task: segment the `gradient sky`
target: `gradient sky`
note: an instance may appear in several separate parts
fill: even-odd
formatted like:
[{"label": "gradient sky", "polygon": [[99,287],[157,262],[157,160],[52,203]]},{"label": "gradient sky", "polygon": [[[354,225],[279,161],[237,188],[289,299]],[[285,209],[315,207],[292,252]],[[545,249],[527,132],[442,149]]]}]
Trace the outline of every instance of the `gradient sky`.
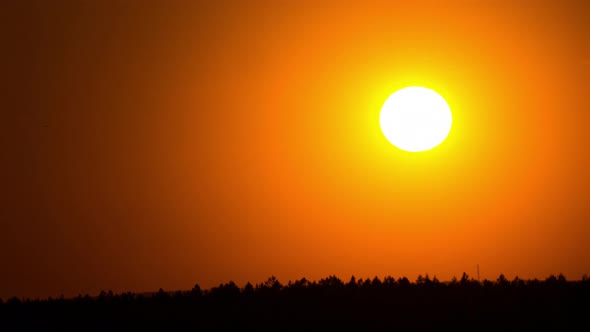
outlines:
[{"label": "gradient sky", "polygon": [[[415,278],[426,273],[445,281],[464,272],[474,277],[479,263],[482,278],[495,279],[503,272],[507,277],[540,278],[561,273],[571,280],[590,272],[590,23],[586,1],[329,1],[37,1],[2,2],[4,47],[0,144],[0,296],[43,297],[84,293],[189,289],[196,283],[206,288],[230,281],[260,283],[273,274],[284,282],[301,278],[316,279],[335,274],[343,279],[391,276]],[[398,150],[385,139],[379,128],[379,109],[390,93],[413,84],[437,90],[450,104],[454,123],[448,139],[434,150],[416,154]]]}]

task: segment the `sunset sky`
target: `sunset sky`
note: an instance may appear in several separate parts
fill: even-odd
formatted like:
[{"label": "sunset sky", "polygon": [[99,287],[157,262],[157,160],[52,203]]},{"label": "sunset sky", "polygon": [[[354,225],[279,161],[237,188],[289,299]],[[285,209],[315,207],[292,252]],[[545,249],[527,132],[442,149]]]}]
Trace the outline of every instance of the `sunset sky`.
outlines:
[{"label": "sunset sky", "polygon": [[[312,280],[334,275],[343,279],[391,276],[415,279],[420,273],[448,280],[465,272],[474,277],[479,263],[482,278],[495,280],[499,276],[543,279],[554,273],[578,280],[590,271],[590,5],[583,1],[46,1],[7,1],[0,5],[5,37],[0,132],[0,297],[74,296],[85,293],[190,289],[196,282],[205,289],[227,281],[261,283],[273,274],[283,283],[304,277]],[[432,150],[419,153],[404,152],[388,142],[378,125],[380,108],[391,93],[406,86],[425,86],[444,96],[453,113],[453,126],[447,140]]]}]

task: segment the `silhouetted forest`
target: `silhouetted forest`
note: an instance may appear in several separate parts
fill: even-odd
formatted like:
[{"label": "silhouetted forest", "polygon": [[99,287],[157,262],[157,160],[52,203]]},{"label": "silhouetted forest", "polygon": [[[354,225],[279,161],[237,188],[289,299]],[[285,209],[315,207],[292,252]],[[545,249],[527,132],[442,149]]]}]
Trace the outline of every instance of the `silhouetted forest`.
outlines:
[{"label": "silhouetted forest", "polygon": [[197,283],[191,291],[168,292],[161,289],[156,293],[145,294],[101,292],[99,296],[80,296],[73,298],[53,298],[38,300],[11,298],[0,302],[0,331],[5,327],[13,329],[39,329],[49,327],[73,327],[79,330],[110,330],[146,328],[166,330],[183,329],[200,330],[270,328],[281,330],[294,327],[307,329],[347,327],[364,329],[385,328],[392,330],[458,328],[476,331],[485,330],[573,330],[590,331],[590,280],[586,275],[579,281],[569,281],[562,275],[549,277],[544,280],[523,280],[517,277],[510,281],[502,275],[495,281],[485,280],[481,283],[465,274],[461,278],[442,283],[436,277],[420,276],[413,282],[404,277],[396,279],[391,277],[342,281],[334,275],[317,281],[310,281],[305,278],[283,284],[273,276],[261,284],[252,285],[248,283],[242,288],[231,281],[203,291]]}]

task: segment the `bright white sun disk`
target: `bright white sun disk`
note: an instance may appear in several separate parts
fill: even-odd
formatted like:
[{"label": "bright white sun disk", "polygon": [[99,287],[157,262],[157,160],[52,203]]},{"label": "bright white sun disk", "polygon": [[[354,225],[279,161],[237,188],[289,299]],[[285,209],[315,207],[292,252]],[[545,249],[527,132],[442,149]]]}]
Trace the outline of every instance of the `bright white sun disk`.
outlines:
[{"label": "bright white sun disk", "polygon": [[405,151],[416,152],[429,150],[435,147],[445,140],[451,130],[452,116],[449,106],[443,98],[433,90],[422,87],[408,87],[395,92],[387,99],[382,107],[380,115],[380,126],[385,136],[392,144]]}]

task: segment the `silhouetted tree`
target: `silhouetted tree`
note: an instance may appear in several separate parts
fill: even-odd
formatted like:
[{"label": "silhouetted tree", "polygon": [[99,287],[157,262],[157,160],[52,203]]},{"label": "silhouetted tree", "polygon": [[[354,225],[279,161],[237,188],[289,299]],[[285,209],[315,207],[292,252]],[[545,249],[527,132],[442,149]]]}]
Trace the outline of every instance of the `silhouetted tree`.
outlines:
[{"label": "silhouetted tree", "polygon": [[421,285],[424,284],[424,279],[420,273],[417,277],[416,282],[417,285]]},{"label": "silhouetted tree", "polygon": [[556,276],[552,274],[545,279],[545,284],[548,285],[554,286],[558,285],[558,280]]},{"label": "silhouetted tree", "polygon": [[539,287],[541,284],[541,282],[536,278],[532,279],[530,279],[525,281],[525,285],[527,286],[534,287]]},{"label": "silhouetted tree", "polygon": [[265,281],[264,285],[265,287],[273,289],[278,290],[282,288],[282,285],[275,276],[271,276],[270,278]]},{"label": "silhouetted tree", "polygon": [[249,282],[247,282],[244,288],[244,294],[248,295],[249,296],[253,294],[254,294],[254,289],[253,285]]},{"label": "silhouetted tree", "polygon": [[269,277],[265,282],[259,285],[257,285],[256,290],[265,294],[275,294],[279,292],[283,287],[282,285],[277,278],[273,275],[274,276]]},{"label": "silhouetted tree", "polygon": [[[160,288],[156,294],[154,296],[155,299],[159,301],[165,301],[169,299],[169,294],[161,288]],[[111,297],[113,296],[109,296],[109,298]]]},{"label": "silhouetted tree", "polygon": [[364,280],[363,279],[359,279],[359,286],[364,289],[367,289],[365,290],[371,289],[371,285],[372,283],[370,279],[368,278]]},{"label": "silhouetted tree", "polygon": [[299,279],[294,281],[296,282],[290,282],[289,280],[288,286],[289,288],[294,289],[302,289],[309,288],[311,284],[306,278],[303,278]]},{"label": "silhouetted tree", "polygon": [[383,285],[388,288],[392,288],[398,285],[397,284],[396,279],[391,276],[386,276],[383,281]]},{"label": "silhouetted tree", "polygon": [[459,283],[462,287],[468,287],[472,284],[467,273],[463,272],[462,276]]},{"label": "silhouetted tree", "polygon": [[344,286],[344,284],[340,279],[333,275],[332,275],[327,278],[321,279],[320,279],[319,283],[318,283],[320,287],[327,288],[340,288]]},{"label": "silhouetted tree", "polygon": [[358,288],[357,282],[355,277],[356,276],[352,275],[349,281],[346,285],[347,288],[350,289],[354,289]]},{"label": "silhouetted tree", "polygon": [[[125,305],[131,305],[138,302],[139,300],[143,300],[143,298],[132,292],[125,292],[127,293],[122,293],[120,299],[122,304]],[[82,297],[80,301],[81,303],[85,303],[87,304],[92,302],[92,300],[89,301],[89,300],[84,297]]]},{"label": "silhouetted tree", "polygon": [[437,275],[435,275],[432,280],[432,283],[435,285],[440,285],[440,281],[439,280],[436,276]]},{"label": "silhouetted tree", "polygon": [[504,274],[500,274],[496,281],[496,284],[501,287],[507,287],[511,284],[510,283],[506,277],[505,278]]},{"label": "silhouetted tree", "polygon": [[515,277],[511,283],[511,286],[514,287],[523,287],[525,285],[524,281],[517,276],[515,276]]},{"label": "silhouetted tree", "polygon": [[407,288],[411,286],[411,283],[407,277],[400,277],[397,282],[400,287],[403,288]]},{"label": "silhouetted tree", "polygon": [[202,296],[203,294],[202,290],[199,284],[197,283],[196,283],[191,290],[191,294],[193,297],[197,297],[197,298]]},{"label": "silhouetted tree", "polygon": [[448,284],[450,287],[454,287],[458,285],[459,284],[458,282],[458,278],[457,280],[456,276],[453,276]]},{"label": "silhouetted tree", "polygon": [[428,286],[432,284],[432,282],[430,279],[428,274],[425,274],[424,278],[422,275],[418,275],[416,282],[417,285],[424,286]]},{"label": "silhouetted tree", "polygon": [[218,286],[211,289],[211,295],[215,297],[218,297],[226,299],[231,298],[236,298],[241,294],[240,289],[235,282],[231,281],[227,283],[223,284],[223,283]]},{"label": "silhouetted tree", "polygon": [[381,288],[382,284],[381,280],[376,276],[375,276],[371,282],[371,287],[375,289],[377,289]]}]

